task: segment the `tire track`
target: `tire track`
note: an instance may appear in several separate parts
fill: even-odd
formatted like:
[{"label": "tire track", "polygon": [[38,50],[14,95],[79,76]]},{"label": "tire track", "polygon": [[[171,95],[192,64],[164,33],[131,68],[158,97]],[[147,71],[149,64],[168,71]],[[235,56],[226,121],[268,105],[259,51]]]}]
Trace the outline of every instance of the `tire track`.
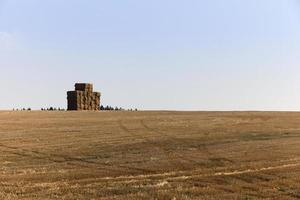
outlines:
[{"label": "tire track", "polygon": [[[173,139],[173,136],[165,132],[160,131],[147,125],[144,120],[141,120],[140,122],[144,129],[145,128],[148,132],[152,133],[151,132],[161,136],[167,136],[169,141],[173,141],[175,143],[179,142],[178,141]],[[176,157],[180,158],[181,160],[186,161],[190,163],[198,165],[204,163],[201,163],[193,159],[186,158],[186,157],[180,154],[176,154]],[[210,152],[205,144],[202,145],[202,150],[208,155],[208,159],[210,156],[213,157],[213,154]]]},{"label": "tire track", "polygon": [[[22,148],[8,146],[0,143],[0,147],[5,149],[7,150],[2,150],[2,152],[10,153],[21,157],[31,158],[40,160],[44,160],[56,163],[66,163],[69,165],[84,167],[90,168],[92,164],[98,170],[102,170],[120,173],[124,173],[124,170],[136,171],[146,173],[152,173],[155,171],[149,170],[148,170],[136,167],[132,167],[120,165],[116,165],[104,163],[101,163],[81,158],[78,158],[64,155],[56,154],[50,154],[37,151],[33,150],[22,149]],[[115,170],[114,167],[118,167]]]},{"label": "tire track", "polygon": [[218,172],[213,173],[185,175],[183,174],[188,173],[195,173],[200,172],[203,170],[182,171],[178,171],[163,173],[152,174],[146,175],[126,176],[112,177],[106,177],[100,178],[97,180],[118,181],[133,182],[144,181],[148,179],[161,180],[166,180],[170,181],[175,180],[186,180],[195,178],[208,177],[214,177],[231,176],[245,174],[257,173],[267,171],[277,170],[289,168],[300,167],[300,158],[296,158],[298,159],[292,159],[286,160],[286,162],[290,162],[293,160],[299,162],[280,164],[282,165],[269,166],[258,168],[252,168],[241,170],[237,170]]},{"label": "tire track", "polygon": [[126,133],[130,134],[132,137],[141,139],[145,141],[149,144],[150,144],[156,149],[157,149],[167,157],[170,158],[169,154],[167,153],[165,149],[160,146],[156,144],[151,140],[145,136],[142,136],[139,134],[134,133],[133,131],[129,129],[125,126],[123,121],[121,120],[119,120],[118,123],[121,129]]},{"label": "tire track", "polygon": [[[128,128],[121,119],[120,120],[119,118],[118,123],[121,129],[125,132],[131,135],[132,137],[137,138],[144,140],[149,144],[150,144],[154,147],[153,148],[157,149],[162,153],[171,161],[179,157],[179,161],[183,161],[192,165],[197,165],[195,166],[203,165],[203,162],[198,162],[197,160],[188,158],[185,156],[177,153],[171,152],[169,152],[164,148],[161,145],[157,144],[146,136],[138,134]],[[164,132],[158,130],[149,126],[141,119],[139,122],[144,130],[152,135],[150,136],[156,135],[167,138],[167,140],[174,144],[178,143],[178,140],[173,139],[173,135],[168,134]],[[232,162],[232,161],[228,159],[224,158],[217,158],[210,152],[205,144],[203,144],[202,147],[203,152],[206,153],[207,157],[208,157],[208,161],[215,162],[222,162],[224,161],[233,163]]]},{"label": "tire track", "polygon": [[[173,181],[186,181],[191,179],[200,178],[206,178],[223,177],[234,176],[244,174],[249,174],[275,170],[285,169],[289,168],[300,167],[300,162],[296,163],[279,165],[276,166],[272,166],[255,169],[238,170],[232,171],[212,173],[208,174],[188,175],[173,176],[176,172],[160,174],[129,176],[111,177],[97,178],[89,179],[91,178],[79,179],[84,182],[91,181],[96,184],[103,180],[104,184],[113,184],[126,185],[126,188],[136,188],[140,189],[145,188],[161,188],[165,186],[170,187],[171,183],[173,185],[177,183]],[[42,183],[48,187],[57,187],[57,185],[62,184],[61,181],[57,181],[53,182]],[[70,185],[80,183],[77,181],[65,183]],[[35,187],[40,186],[39,183],[34,183]],[[174,177],[167,177],[171,175]],[[153,179],[158,178],[160,179]]]}]

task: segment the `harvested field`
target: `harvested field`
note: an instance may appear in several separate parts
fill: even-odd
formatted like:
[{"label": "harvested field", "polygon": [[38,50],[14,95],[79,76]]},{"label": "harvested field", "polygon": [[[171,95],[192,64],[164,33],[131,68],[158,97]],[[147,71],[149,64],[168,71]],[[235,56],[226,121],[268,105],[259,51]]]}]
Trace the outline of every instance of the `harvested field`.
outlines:
[{"label": "harvested field", "polygon": [[171,199],[300,199],[300,113],[276,112],[0,112],[0,199]]}]

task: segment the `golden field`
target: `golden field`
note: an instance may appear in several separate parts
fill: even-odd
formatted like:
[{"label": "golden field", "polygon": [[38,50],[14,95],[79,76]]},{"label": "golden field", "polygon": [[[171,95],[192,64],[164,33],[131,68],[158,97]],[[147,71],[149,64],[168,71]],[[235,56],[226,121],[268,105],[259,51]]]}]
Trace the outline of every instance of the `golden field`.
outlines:
[{"label": "golden field", "polygon": [[0,199],[131,199],[168,199],[172,200],[189,199],[300,199],[300,113],[286,112],[129,112],[53,112],[25,111],[9,112],[1,111],[0,119]]}]

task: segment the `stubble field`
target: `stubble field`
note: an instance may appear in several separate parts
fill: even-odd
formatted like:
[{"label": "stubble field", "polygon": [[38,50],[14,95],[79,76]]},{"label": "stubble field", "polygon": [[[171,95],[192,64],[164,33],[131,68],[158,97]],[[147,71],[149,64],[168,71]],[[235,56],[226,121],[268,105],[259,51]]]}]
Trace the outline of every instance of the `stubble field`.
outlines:
[{"label": "stubble field", "polygon": [[4,112],[0,113],[0,199],[131,199],[244,199],[300,199],[300,113],[276,112],[45,112]]}]

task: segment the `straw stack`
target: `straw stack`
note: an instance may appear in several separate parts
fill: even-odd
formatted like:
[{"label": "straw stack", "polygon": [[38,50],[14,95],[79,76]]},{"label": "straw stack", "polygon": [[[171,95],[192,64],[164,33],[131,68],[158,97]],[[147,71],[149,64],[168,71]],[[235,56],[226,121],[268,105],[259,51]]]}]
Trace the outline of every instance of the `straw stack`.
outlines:
[{"label": "straw stack", "polygon": [[78,91],[84,91],[93,92],[93,84],[83,83],[76,83],[75,86],[75,90]]},{"label": "straw stack", "polygon": [[71,91],[67,92],[68,106],[68,110],[99,110],[100,108],[100,99],[101,93],[97,92],[93,92],[93,86],[92,84],[80,83],[76,83],[75,86],[75,91]]}]

